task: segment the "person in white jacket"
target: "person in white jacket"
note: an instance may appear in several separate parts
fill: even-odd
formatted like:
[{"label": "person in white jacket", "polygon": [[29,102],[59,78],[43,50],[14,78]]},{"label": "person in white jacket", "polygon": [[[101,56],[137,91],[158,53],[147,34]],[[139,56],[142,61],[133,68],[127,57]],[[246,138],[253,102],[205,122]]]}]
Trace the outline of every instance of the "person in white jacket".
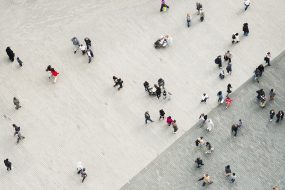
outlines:
[{"label": "person in white jacket", "polygon": [[239,41],[239,35],[240,34],[236,33],[232,35],[232,39],[233,39],[232,43],[236,43],[234,42],[238,43]]},{"label": "person in white jacket", "polygon": [[78,162],[77,163],[77,168],[78,172],[76,173],[80,174],[80,173],[83,168],[83,167],[80,161]]},{"label": "person in white jacket", "polygon": [[212,127],[214,127],[214,125],[211,119],[208,119],[207,122],[207,127],[208,125],[207,130],[211,131]]},{"label": "person in white jacket", "polygon": [[168,44],[168,45],[172,45],[172,37],[170,35],[166,35],[165,38]]}]

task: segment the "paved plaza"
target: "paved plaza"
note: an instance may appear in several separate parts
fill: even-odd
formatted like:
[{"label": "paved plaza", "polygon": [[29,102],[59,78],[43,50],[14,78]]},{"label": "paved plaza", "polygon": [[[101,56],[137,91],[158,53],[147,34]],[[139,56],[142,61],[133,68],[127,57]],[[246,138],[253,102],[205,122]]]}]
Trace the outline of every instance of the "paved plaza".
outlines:
[{"label": "paved plaza", "polygon": [[[284,12],[285,4],[283,0],[277,0],[272,3],[265,0],[253,1],[247,11],[243,12],[244,6],[242,0],[228,1],[202,1],[205,13],[205,21],[200,23],[193,0],[182,1],[166,0],[170,8],[167,12],[159,12],[161,1],[133,1],[129,0],[115,1],[89,0],[83,1],[14,0],[1,2],[0,10],[2,14],[0,29],[2,49],[0,53],[1,64],[0,113],[0,153],[2,160],[9,158],[14,170],[7,172],[3,164],[0,173],[1,189],[96,189],[101,190],[112,189],[190,189],[201,188],[197,180],[203,172],[208,172],[215,182],[211,188],[228,188],[229,184],[223,177],[224,164],[230,163],[238,176],[235,188],[240,189],[251,185],[258,189],[267,189],[275,184],[284,186],[283,174],[282,123],[277,125],[266,122],[271,104],[277,110],[282,107],[284,72],[282,65],[285,36]],[[202,156],[206,164],[201,170],[196,171],[194,160],[199,153],[194,146],[195,138],[203,134],[215,147],[214,154]],[[173,94],[171,101],[148,96],[144,91],[143,82],[148,81],[152,87],[160,77],[165,79],[165,89]],[[214,61],[217,55],[224,54],[229,49],[233,54],[233,74],[221,81],[218,77],[220,70]],[[268,103],[264,109],[259,108],[254,95],[257,87],[271,88],[272,84],[277,90],[277,99]],[[87,57],[78,52],[74,55],[71,39],[75,35],[83,45],[85,36],[91,38],[94,57],[89,65]],[[266,70],[259,85],[247,81],[252,77],[254,69],[263,62],[263,58],[269,50],[276,64]],[[234,87],[233,104],[227,111],[216,103],[216,94],[220,89],[225,93],[228,82]],[[216,126],[210,134],[206,134],[204,130],[197,129],[197,118],[203,112],[210,114]],[[233,141],[229,133],[231,124],[239,119],[241,113],[247,115],[244,128]],[[164,109],[167,116],[171,115],[177,122],[179,129],[177,134],[172,133],[173,129],[167,126],[165,121],[158,121],[160,109]],[[164,49],[154,49],[153,44],[158,37],[167,34],[173,37],[173,45]],[[76,164],[80,160],[89,175],[82,185],[80,176],[76,174]],[[8,45],[23,62],[21,69],[16,61],[10,62],[5,50]],[[45,69],[49,64],[59,72],[57,83],[53,83]],[[17,145],[12,124],[20,126],[21,132],[26,138]],[[113,87],[113,75],[122,78],[124,87],[119,91]],[[207,105],[199,105],[200,97],[205,91],[210,97]],[[240,32],[240,43],[231,45],[231,34]],[[149,111],[151,117],[155,122],[144,125],[144,111]],[[242,36],[242,26],[245,22],[249,23],[249,37]],[[188,12],[192,15],[191,27],[187,29],[185,17]],[[22,108],[15,110],[12,99],[17,96]],[[171,152],[172,158],[167,157],[166,151]],[[256,124],[253,118],[259,118]],[[226,153],[231,152],[233,156]]]}]

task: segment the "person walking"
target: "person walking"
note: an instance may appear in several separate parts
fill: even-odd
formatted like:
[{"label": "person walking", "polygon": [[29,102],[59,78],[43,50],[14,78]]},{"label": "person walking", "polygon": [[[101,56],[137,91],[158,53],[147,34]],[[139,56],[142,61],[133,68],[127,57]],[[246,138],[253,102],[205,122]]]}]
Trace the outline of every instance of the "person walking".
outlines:
[{"label": "person walking", "polygon": [[273,89],[269,90],[270,100],[271,98],[271,100],[275,98],[276,92],[276,90],[272,88]]},{"label": "person walking", "polygon": [[234,172],[231,176],[231,183],[234,183],[235,181],[236,176]]},{"label": "person walking", "polygon": [[225,53],[224,58],[224,60],[226,61],[230,61],[228,62],[231,63],[231,58],[232,60],[233,56],[229,50]]},{"label": "person walking", "polygon": [[239,43],[239,33],[234,33],[236,34],[232,34],[232,43],[236,43],[234,42]]},{"label": "person walking", "polygon": [[200,146],[198,148],[199,151],[201,147],[203,145],[204,145],[205,142],[203,141],[203,137],[199,137],[196,141],[196,146]]},{"label": "person walking", "polygon": [[202,8],[200,8],[200,18],[201,22],[203,22],[205,17],[205,14]]},{"label": "person walking", "polygon": [[161,3],[161,7],[160,12],[162,12],[164,7],[166,6],[166,4],[164,0],[162,0]]},{"label": "person walking", "polygon": [[262,95],[260,98],[260,105],[263,109],[264,108],[266,103],[266,99],[265,95]]},{"label": "person walking", "polygon": [[227,177],[231,175],[231,172],[230,165],[228,165],[225,167],[226,177]]},{"label": "person walking", "polygon": [[226,66],[227,75],[231,75],[232,73],[232,65],[229,61],[227,68]]},{"label": "person walking", "polygon": [[273,108],[271,111],[270,109],[270,121],[272,121],[275,114],[275,112]]},{"label": "person walking", "polygon": [[121,86],[117,89],[120,90],[123,86],[122,87],[123,80],[122,82],[121,78],[118,79],[113,81],[115,81],[115,83],[114,87],[117,87],[115,86],[119,85]]},{"label": "person walking", "polygon": [[81,173],[81,177],[83,177],[82,182],[82,184],[87,176],[87,172],[86,174],[85,168],[83,168],[80,173]]},{"label": "person walking", "polygon": [[175,134],[177,132],[178,128],[176,122],[176,121],[175,119],[172,123],[172,124],[174,131],[173,133]]},{"label": "person walking", "polygon": [[50,70],[52,74],[55,78],[54,79],[54,83],[56,83],[57,77],[57,76],[59,73],[58,72],[53,69],[55,68],[51,68],[51,70]]},{"label": "person walking", "polygon": [[20,127],[19,127],[14,124],[12,125],[15,130],[15,132],[19,132],[20,131]]},{"label": "person walking", "polygon": [[74,36],[71,40],[73,43],[74,50],[74,54],[76,54],[77,48],[78,47],[80,46],[79,40],[75,37]]},{"label": "person walking", "polygon": [[46,70],[47,73],[48,71],[49,76],[49,80],[52,74],[51,71],[52,68],[51,65],[49,65]]},{"label": "person walking", "polygon": [[167,121],[169,127],[173,121],[171,118],[171,116],[167,117]]},{"label": "person walking", "polygon": [[264,66],[262,64],[258,66],[258,67],[260,74],[259,76],[261,77],[263,72],[264,72]]},{"label": "person walking", "polygon": [[17,140],[16,144],[18,144],[20,140],[24,139],[25,137],[21,135],[20,131],[16,131],[14,134],[14,136],[18,137],[17,138]]},{"label": "person walking", "polygon": [[206,101],[209,97],[208,96],[206,93],[203,93],[201,103],[200,101],[200,105],[203,101],[206,105],[207,104]]},{"label": "person walking", "polygon": [[5,161],[4,159],[4,163],[7,168],[7,170],[8,172],[10,168],[11,171],[13,167],[12,168],[12,164],[8,159],[8,157]]},{"label": "person walking", "polygon": [[212,149],[213,151],[214,149],[209,142],[206,142],[206,152],[204,153],[211,153]]},{"label": "person walking", "polygon": [[87,53],[89,60],[89,64],[91,62],[91,58],[95,57],[94,56],[92,50],[88,49],[87,52]]},{"label": "person walking", "polygon": [[217,95],[219,98],[218,99],[218,103],[223,103],[223,98],[222,91],[219,91],[217,94]]},{"label": "person walking", "polygon": [[82,43],[79,48],[79,51],[82,51],[82,55],[85,55],[86,51],[86,48]]},{"label": "person walking", "polygon": [[208,174],[204,174],[202,178],[197,181],[199,181],[203,180],[204,182],[203,181],[203,186],[205,186],[207,184],[211,184],[214,182],[210,180],[210,176]]},{"label": "person walking", "polygon": [[232,92],[232,87],[230,83],[229,83],[227,87],[227,93],[226,97],[228,97]]},{"label": "person walking", "polygon": [[116,84],[118,80],[118,77],[114,76],[113,77],[114,83]]},{"label": "person walking", "polygon": [[77,170],[78,170],[77,174],[80,174],[82,169],[83,169],[83,167],[80,161],[78,162],[77,163]]},{"label": "person walking", "polygon": [[197,11],[198,11],[197,15],[201,14],[200,13],[200,9],[203,8],[202,4],[198,1],[197,0],[196,7]]},{"label": "person walking", "polygon": [[256,68],[256,69],[253,73],[255,74],[255,78],[254,78],[259,84],[259,80],[258,77],[260,76],[260,72],[258,68]]},{"label": "person walking", "polygon": [[214,126],[214,125],[211,119],[207,119],[207,124],[206,122],[207,126],[207,130],[210,131],[211,131]]},{"label": "person walking", "polygon": [[151,120],[150,117],[148,110],[146,113],[145,111],[145,123],[146,125],[148,120],[152,122],[154,122],[154,120]]},{"label": "person walking", "polygon": [[244,35],[247,36],[248,36],[249,31],[248,24],[249,23],[244,23],[243,27]]},{"label": "person walking", "polygon": [[232,126],[232,135],[235,131],[234,138],[235,138],[238,130],[238,126],[239,125],[235,124],[233,125]]},{"label": "person walking", "polygon": [[159,112],[160,116],[159,121],[161,118],[166,119],[164,117],[165,113],[163,109],[162,108]]},{"label": "person walking", "polygon": [[276,116],[277,117],[277,121],[275,122],[279,122],[280,119],[283,120],[284,114],[284,112],[282,110],[278,112]]},{"label": "person walking", "polygon": [[156,91],[157,99],[159,99],[161,95],[161,88],[160,87],[156,87]]},{"label": "person walking", "polygon": [[17,106],[14,108],[18,110],[20,108],[21,108],[19,100],[18,100],[15,96],[13,100],[14,104],[15,105]]},{"label": "person walking", "polygon": [[242,120],[240,118],[239,120],[238,125],[239,129],[243,124]]},{"label": "person walking", "polygon": [[84,40],[86,44],[87,48],[87,51],[91,45],[91,41],[87,36]]},{"label": "person walking", "polygon": [[202,113],[199,118],[199,122],[202,118],[202,123],[200,125],[200,129],[202,127],[207,119],[207,115],[204,115],[204,113]]},{"label": "person walking", "polygon": [[7,55],[8,55],[10,60],[13,62],[14,60],[15,55],[10,47],[7,47],[6,50]]},{"label": "person walking", "polygon": [[18,62],[20,67],[22,67],[23,63],[19,58],[18,56],[17,58],[17,62]]},{"label": "person walking", "polygon": [[218,64],[219,68],[222,69],[222,56],[220,55],[215,59],[215,63]]},{"label": "person walking", "polygon": [[245,9],[244,12],[246,11],[250,4],[250,0],[244,0]]},{"label": "person walking", "polygon": [[196,167],[198,168],[202,167],[199,165],[204,165],[201,157],[198,157],[196,161],[194,162],[197,163],[198,166]]},{"label": "person walking", "polygon": [[145,88],[145,91],[148,92],[149,84],[146,80],[144,84],[143,84]]},{"label": "person walking", "polygon": [[225,101],[226,101],[227,105],[226,107],[227,109],[233,100],[228,97],[227,97]]},{"label": "person walking", "polygon": [[164,90],[165,81],[164,83],[164,81],[161,77],[158,81],[158,84],[160,88],[162,86]]},{"label": "person walking", "polygon": [[191,17],[191,16],[188,12],[187,14],[186,20],[187,22],[187,26],[190,27]]},{"label": "person walking", "polygon": [[271,55],[269,51],[264,58],[264,59],[266,62],[267,64],[268,62],[268,66],[272,66],[270,65],[270,61]]}]

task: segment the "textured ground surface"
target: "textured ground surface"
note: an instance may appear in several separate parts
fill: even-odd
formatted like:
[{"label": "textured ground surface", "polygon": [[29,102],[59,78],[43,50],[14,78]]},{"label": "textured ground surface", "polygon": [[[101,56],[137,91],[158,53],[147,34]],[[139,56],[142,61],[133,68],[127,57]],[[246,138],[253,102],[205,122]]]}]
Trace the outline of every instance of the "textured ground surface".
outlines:
[{"label": "textured ground surface", "polygon": [[[220,90],[226,91],[226,84],[231,83],[235,90],[251,77],[255,67],[261,63],[266,52],[271,51],[274,58],[284,50],[284,1],[278,0],[273,3],[264,0],[253,1],[247,12],[243,12],[244,5],[241,0],[203,2],[206,17],[202,24],[196,14],[195,1],[166,1],[170,8],[168,12],[159,13],[160,1],[102,1],[78,1],[16,0],[1,2],[1,22],[0,29],[2,49],[0,56],[1,81],[0,112],[0,154],[3,160],[8,157],[12,161],[14,170],[7,174],[3,164],[0,173],[0,183],[3,189],[78,189],[119,189],[194,125],[200,113],[207,113],[216,107],[216,93]],[[167,91],[172,92],[173,96],[171,101],[149,97],[145,92],[142,84],[146,79],[152,86],[161,77],[165,79]],[[218,78],[219,69],[214,63],[215,57],[229,49],[233,52],[233,75],[222,81]],[[179,126],[179,131],[175,136],[163,121],[144,125],[144,112],[148,110],[153,119],[158,120],[158,111],[162,108],[174,118]],[[86,56],[74,54],[71,39],[75,35],[82,42],[87,35],[92,41],[92,48],[95,56],[90,65]],[[170,34],[173,38],[173,46],[159,50],[153,49],[153,42],[161,35]],[[242,32],[242,25],[245,21],[249,23],[250,35],[246,37],[241,36],[239,44],[231,45],[231,33]],[[87,169],[88,177],[82,185],[76,173],[76,163],[79,159]],[[12,123],[18,124],[26,139],[17,146],[13,137]],[[24,63],[21,69],[16,62],[11,63],[5,51],[7,45],[11,47]],[[49,80],[45,68],[50,64],[60,73],[56,84]],[[113,88],[113,74],[124,79],[124,87],[120,92]],[[207,105],[199,105],[202,92],[208,93],[210,97]],[[18,97],[23,107],[19,110],[15,110],[12,100],[14,96]],[[185,18],[187,12],[192,14],[191,28],[187,28]]]}]

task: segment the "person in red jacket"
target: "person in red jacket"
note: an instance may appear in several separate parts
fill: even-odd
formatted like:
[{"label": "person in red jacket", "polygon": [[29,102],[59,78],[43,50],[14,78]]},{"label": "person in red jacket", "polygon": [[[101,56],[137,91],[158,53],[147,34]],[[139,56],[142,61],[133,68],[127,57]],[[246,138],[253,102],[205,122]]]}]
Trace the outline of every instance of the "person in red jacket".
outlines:
[{"label": "person in red jacket", "polygon": [[54,81],[55,83],[57,79],[57,75],[60,74],[58,72],[53,69],[55,68],[52,68],[51,71],[52,75],[55,77]]}]

